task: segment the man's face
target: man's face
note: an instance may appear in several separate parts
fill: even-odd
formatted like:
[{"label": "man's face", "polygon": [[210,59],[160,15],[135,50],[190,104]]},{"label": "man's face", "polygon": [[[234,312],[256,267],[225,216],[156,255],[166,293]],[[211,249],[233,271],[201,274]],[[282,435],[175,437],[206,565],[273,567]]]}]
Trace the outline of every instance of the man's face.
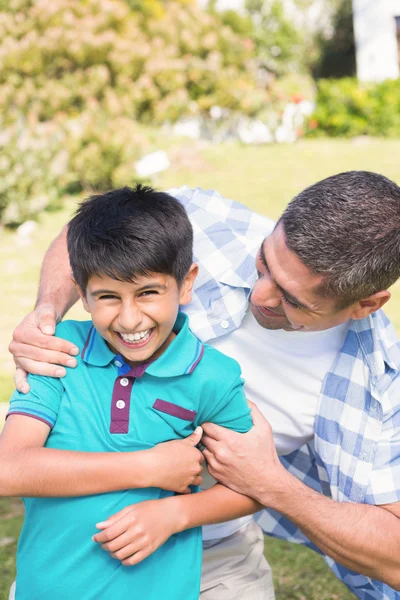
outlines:
[{"label": "man's face", "polygon": [[282,226],[278,225],[270,236],[265,239],[258,253],[256,260],[256,266],[259,278],[255,285],[251,295],[251,310],[259,325],[267,329],[276,329],[310,331],[325,330],[345,322],[350,319],[354,309],[353,305],[345,309],[337,310],[337,300],[330,298],[325,298],[320,294],[319,289],[323,281],[323,276],[313,274],[287,246]]},{"label": "man's face", "polygon": [[198,268],[194,264],[180,287],[172,276],[161,274],[151,274],[147,276],[138,276],[134,282],[118,281],[107,276],[93,276],[89,279],[85,295],[81,294],[84,307],[90,313],[96,330],[106,341],[112,351],[123,356],[129,364],[141,363],[159,357],[175,336],[172,331],[180,305],[190,302],[193,282]]}]

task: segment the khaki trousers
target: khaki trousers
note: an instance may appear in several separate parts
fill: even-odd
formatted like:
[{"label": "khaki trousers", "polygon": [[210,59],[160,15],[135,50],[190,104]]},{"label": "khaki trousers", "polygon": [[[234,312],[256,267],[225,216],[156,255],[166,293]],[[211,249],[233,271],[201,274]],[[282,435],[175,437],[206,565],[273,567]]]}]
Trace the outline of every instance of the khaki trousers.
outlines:
[{"label": "khaki trousers", "polygon": [[203,543],[203,559],[200,600],[274,600],[275,598],[271,569],[264,556],[264,537],[262,531],[255,522],[251,521],[248,525],[234,534],[219,541],[211,540]]}]

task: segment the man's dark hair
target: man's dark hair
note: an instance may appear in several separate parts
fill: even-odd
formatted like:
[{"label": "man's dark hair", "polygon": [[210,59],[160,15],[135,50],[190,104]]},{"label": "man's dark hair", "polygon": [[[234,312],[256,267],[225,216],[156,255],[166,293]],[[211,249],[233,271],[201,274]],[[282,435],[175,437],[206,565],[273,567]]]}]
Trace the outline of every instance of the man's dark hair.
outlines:
[{"label": "man's dark hair", "polygon": [[75,215],[68,225],[67,239],[70,262],[74,278],[81,289],[85,292],[89,277],[105,275],[120,281],[134,281],[137,276],[146,276],[152,273],[161,273],[173,276],[180,286],[192,263],[193,230],[185,210],[178,200],[165,193],[156,191],[148,186],[137,185],[134,189],[126,187],[91,197],[80,205]]},{"label": "man's dark hair", "polygon": [[400,189],[394,182],[376,173],[361,171],[351,171],[329,177],[307,188],[293,199],[284,212],[279,222],[283,227],[287,245],[313,273],[324,275],[324,282],[321,291],[325,296],[338,298],[338,307],[343,308],[374,293],[388,289],[400,276]]}]

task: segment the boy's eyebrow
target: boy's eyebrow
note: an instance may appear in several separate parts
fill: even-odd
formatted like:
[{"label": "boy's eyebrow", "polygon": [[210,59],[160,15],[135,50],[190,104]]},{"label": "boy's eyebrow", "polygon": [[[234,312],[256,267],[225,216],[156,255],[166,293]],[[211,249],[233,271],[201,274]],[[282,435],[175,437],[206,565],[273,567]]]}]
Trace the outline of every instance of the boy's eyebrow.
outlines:
[{"label": "boy's eyebrow", "polygon": [[[295,296],[286,290],[273,279],[272,280],[274,284],[282,293],[286,298],[300,307],[312,312],[314,312],[312,308],[296,298]],[[265,255],[264,250],[264,245],[265,239],[260,246],[259,254],[260,258],[263,265],[267,271],[270,276],[271,274]]]},{"label": "boy's eyebrow", "polygon": [[[158,289],[162,291],[167,289],[167,286],[164,285],[156,282],[152,283],[153,282],[149,282],[137,289],[138,292],[143,291],[147,289]],[[96,297],[103,294],[115,295],[119,292],[115,290],[102,289],[101,289],[90,292],[93,297]]]}]

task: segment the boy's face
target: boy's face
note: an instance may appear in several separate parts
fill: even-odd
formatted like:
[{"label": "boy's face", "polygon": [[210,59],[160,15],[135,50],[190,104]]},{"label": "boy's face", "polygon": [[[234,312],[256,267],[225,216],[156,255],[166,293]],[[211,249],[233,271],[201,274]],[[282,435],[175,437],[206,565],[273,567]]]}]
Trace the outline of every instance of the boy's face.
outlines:
[{"label": "boy's face", "polygon": [[198,271],[198,266],[193,264],[180,287],[172,276],[157,273],[146,276],[138,276],[134,282],[121,282],[106,276],[93,276],[89,279],[85,295],[80,291],[85,310],[90,313],[96,330],[105,339],[112,351],[123,356],[128,363],[138,363],[153,360],[162,354],[174,337],[172,330],[180,305],[185,305],[191,301],[193,283]]}]

